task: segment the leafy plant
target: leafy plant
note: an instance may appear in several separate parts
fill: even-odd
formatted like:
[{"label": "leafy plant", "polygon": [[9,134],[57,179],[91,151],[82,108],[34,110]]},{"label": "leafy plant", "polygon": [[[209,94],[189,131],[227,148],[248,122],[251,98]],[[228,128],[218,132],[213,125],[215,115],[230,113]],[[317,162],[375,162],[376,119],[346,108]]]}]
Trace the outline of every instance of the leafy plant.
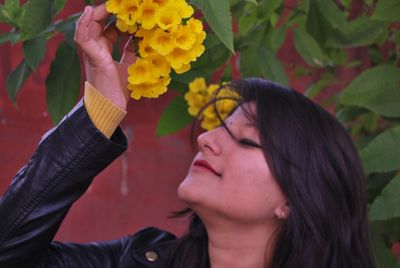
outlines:
[{"label": "leafy plant", "polygon": [[[190,72],[172,77],[171,88],[177,91],[179,96],[167,107],[160,119],[157,129],[157,135],[167,135],[187,125],[190,120],[183,97],[191,80],[202,75],[209,83],[232,79],[238,69],[243,77],[258,76],[289,85],[296,79],[305,77],[312,81],[304,93],[335,112],[338,119],[344,124],[356,141],[367,177],[369,212],[375,245],[375,251],[381,267],[400,267],[391,250],[392,246],[400,241],[400,71],[400,0],[336,0],[302,0],[291,6],[285,0],[191,0],[192,4],[202,11],[202,18],[209,28],[205,43],[206,51],[192,66]],[[63,8],[67,0],[28,0],[22,6],[18,0],[6,0],[0,7],[0,23],[8,24],[12,28],[9,32],[0,34],[0,43],[23,43],[23,60],[9,75],[7,81],[7,91],[14,103],[24,82],[36,69],[42,60],[49,40],[60,34],[64,35],[65,41],[60,45],[46,81],[48,109],[55,124],[72,106],[79,90],[80,72],[73,41],[75,21],[80,14],[74,14],[63,20],[57,20],[52,23]],[[279,50],[290,42],[304,62],[296,65],[283,64],[277,55]],[[338,77],[344,73],[353,73],[349,81],[339,81]],[[331,88],[336,88],[333,94]]]}]

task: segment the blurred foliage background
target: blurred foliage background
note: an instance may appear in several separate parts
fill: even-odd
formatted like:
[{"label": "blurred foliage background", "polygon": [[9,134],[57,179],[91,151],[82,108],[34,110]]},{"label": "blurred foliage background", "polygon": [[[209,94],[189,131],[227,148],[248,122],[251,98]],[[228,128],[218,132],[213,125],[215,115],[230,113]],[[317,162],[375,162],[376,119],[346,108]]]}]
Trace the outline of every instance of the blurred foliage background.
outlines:
[{"label": "blurred foliage background", "polygon": [[[375,250],[380,267],[400,267],[400,0],[299,0],[295,1],[273,0],[191,0],[207,28],[206,51],[192,66],[190,72],[180,75],[173,75],[170,89],[179,93],[163,113],[157,127],[157,135],[167,135],[184,127],[193,120],[187,113],[187,105],[183,97],[189,82],[198,77],[205,77],[207,81],[217,83],[242,77],[259,76],[290,86],[299,77],[313,77],[304,94],[332,111],[346,127],[356,142],[367,177],[369,213]],[[23,60],[8,76],[6,87],[9,97],[14,103],[23,84],[42,62],[48,41],[62,34],[63,40],[59,45],[46,80],[46,94],[48,111],[55,124],[75,105],[80,90],[81,72],[78,55],[73,40],[76,20],[81,14],[72,14],[64,19],[59,19],[58,15],[68,0],[4,0],[0,5],[0,23],[9,24],[11,31],[0,33],[0,45],[7,42],[14,44],[22,42],[22,51],[14,51],[10,53],[23,53]],[[286,66],[277,55],[287,42],[292,42],[294,48],[303,61],[302,65]],[[354,74],[344,87],[338,80],[345,73]],[[114,54],[117,59],[119,53],[117,48]],[[89,0],[85,0],[85,4],[94,4]]]}]

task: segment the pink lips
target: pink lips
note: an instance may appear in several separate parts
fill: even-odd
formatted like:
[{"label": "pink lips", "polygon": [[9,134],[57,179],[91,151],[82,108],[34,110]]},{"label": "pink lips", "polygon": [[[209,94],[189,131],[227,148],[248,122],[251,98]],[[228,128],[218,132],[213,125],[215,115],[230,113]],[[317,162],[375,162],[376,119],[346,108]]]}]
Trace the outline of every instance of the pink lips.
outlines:
[{"label": "pink lips", "polygon": [[204,160],[196,160],[193,164],[193,166],[198,166],[203,167],[209,170],[216,175],[220,177],[222,175],[220,174],[212,168],[208,162]]}]

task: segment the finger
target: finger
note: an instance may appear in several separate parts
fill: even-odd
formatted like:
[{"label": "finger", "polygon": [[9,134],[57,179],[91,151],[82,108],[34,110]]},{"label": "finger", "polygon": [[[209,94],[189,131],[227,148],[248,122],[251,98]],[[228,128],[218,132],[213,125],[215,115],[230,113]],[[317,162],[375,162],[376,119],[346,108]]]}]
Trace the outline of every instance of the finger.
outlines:
[{"label": "finger", "polygon": [[90,6],[86,6],[84,11],[77,23],[74,40],[79,44],[80,44],[85,41],[89,38],[89,26],[93,18],[93,8]]},{"label": "finger", "polygon": [[128,41],[127,41],[125,45],[123,54],[120,62],[122,63],[131,65],[131,64],[135,63],[136,59],[136,56],[133,43],[133,37],[130,37]]},{"label": "finger", "polygon": [[106,8],[104,3],[94,8],[94,20],[100,22],[104,21],[107,17],[111,15],[111,14],[107,12]]},{"label": "finger", "polygon": [[105,38],[109,40],[109,42],[107,43],[109,50],[111,50],[113,45],[114,44],[116,43],[118,36],[118,32],[116,27],[115,22],[110,22],[105,28],[103,34]]}]

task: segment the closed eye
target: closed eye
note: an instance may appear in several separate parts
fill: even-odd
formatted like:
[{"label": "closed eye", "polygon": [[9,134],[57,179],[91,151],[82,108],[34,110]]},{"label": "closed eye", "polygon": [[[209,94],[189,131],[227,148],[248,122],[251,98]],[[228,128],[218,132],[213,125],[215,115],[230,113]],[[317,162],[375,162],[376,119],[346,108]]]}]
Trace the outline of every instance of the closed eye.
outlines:
[{"label": "closed eye", "polygon": [[261,145],[258,144],[250,139],[244,138],[239,140],[239,144],[240,144],[244,146],[246,146],[258,148],[262,148]]}]

